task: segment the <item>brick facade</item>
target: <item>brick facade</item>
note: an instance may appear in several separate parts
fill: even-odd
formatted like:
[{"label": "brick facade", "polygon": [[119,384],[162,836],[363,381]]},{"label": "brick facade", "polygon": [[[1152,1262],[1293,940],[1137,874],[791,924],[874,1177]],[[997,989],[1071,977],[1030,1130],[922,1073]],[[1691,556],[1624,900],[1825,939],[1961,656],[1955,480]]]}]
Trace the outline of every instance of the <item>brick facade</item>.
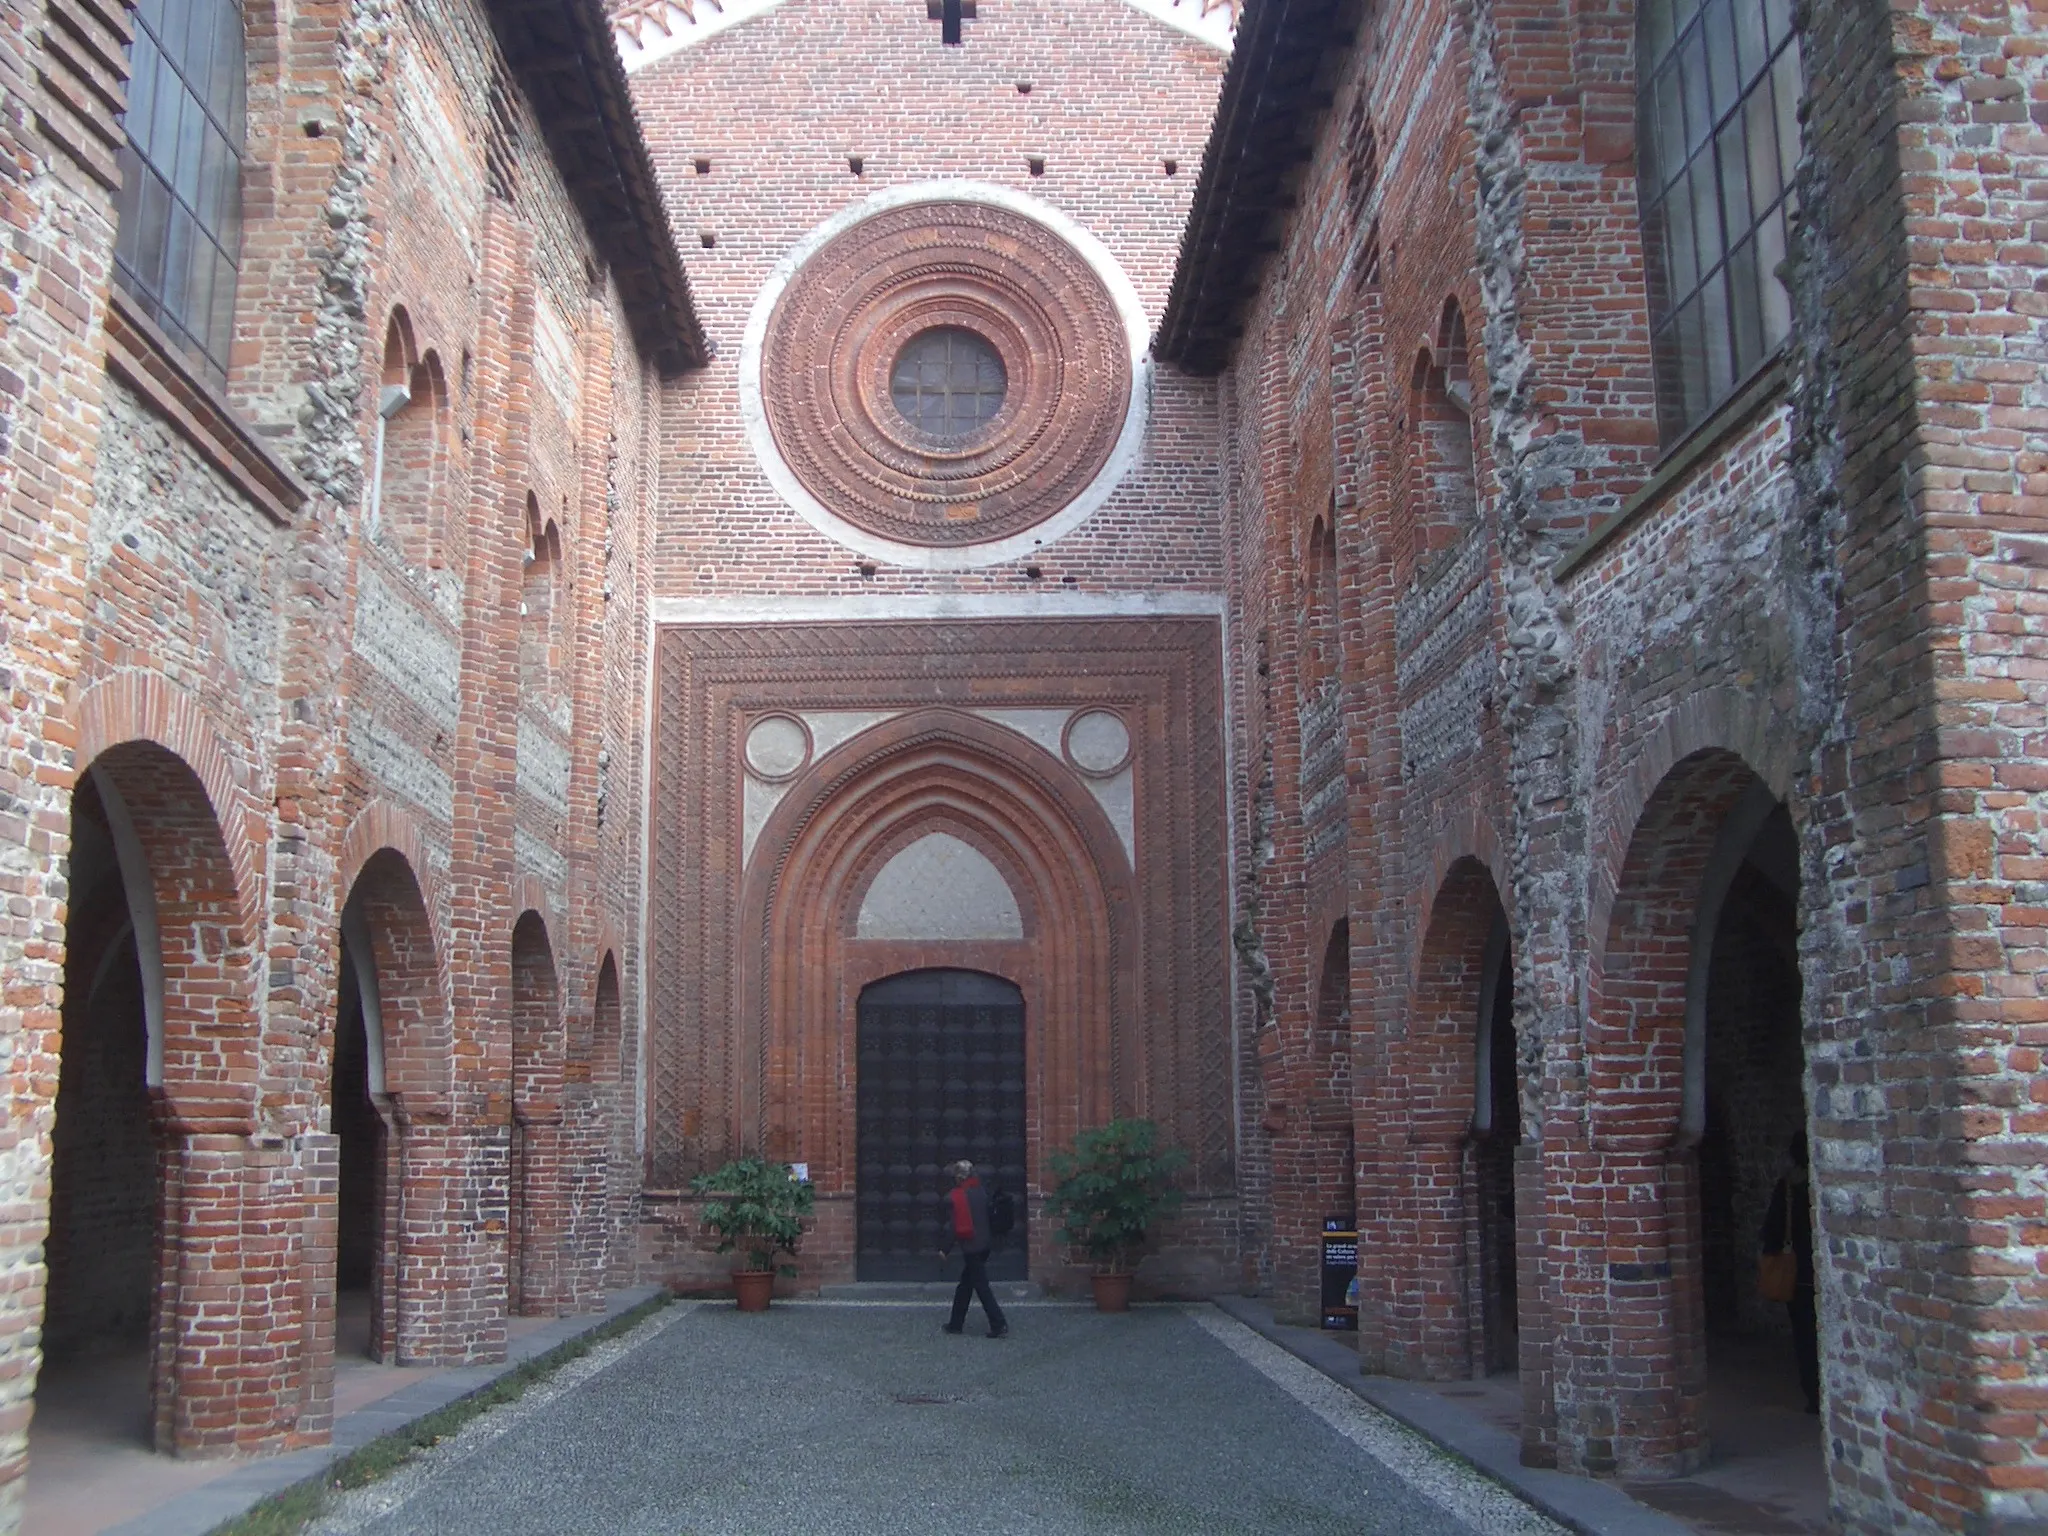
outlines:
[{"label": "brick facade", "polygon": [[[0,1022],[10,1040],[9,1176],[25,1195],[0,1228],[8,1301],[0,1311],[0,1525],[13,1528],[38,1365],[108,1348],[148,1350],[155,1442],[178,1455],[243,1454],[326,1438],[341,1287],[367,1287],[368,1348],[402,1364],[501,1356],[507,1311],[589,1310],[618,1276],[633,1140],[620,1079],[633,1058],[638,764],[609,700],[636,677],[637,554],[655,480],[648,437],[664,359],[554,154],[543,107],[521,91],[486,8],[347,3],[245,8],[249,117],[233,353],[224,392],[205,382],[110,279],[128,21],[119,7],[63,3],[15,8],[0,31],[7,160],[4,430],[7,877]],[[610,46],[594,6],[582,24]]]},{"label": "brick facade", "polygon": [[[1217,0],[985,0],[952,48],[915,0],[734,0],[722,9],[580,0],[306,0],[247,5],[246,226],[226,387],[207,383],[112,280],[127,20],[95,0],[38,0],[0,24],[0,1035],[8,1040],[0,1263],[0,1530],[19,1500],[37,1373],[106,1343],[149,1353],[156,1443],[188,1456],[277,1450],[328,1434],[336,1349],[450,1364],[502,1353],[508,1314],[585,1310],[627,1278],[716,1283],[687,1178],[752,1149],[810,1162],[822,1195],[799,1286],[853,1275],[858,1162],[846,1020],[865,982],[931,965],[998,972],[1026,998],[1028,1164],[1112,1111],[1149,1113],[1194,1154],[1189,1203],[1142,1271],[1154,1293],[1264,1290],[1285,1318],[1312,1316],[1324,1218],[1360,1224],[1362,1366],[1428,1380],[1518,1370],[1524,1460],[1597,1476],[1670,1477],[1713,1454],[1703,1404],[1719,1338],[1784,1326],[1754,1290],[1753,1242],[1795,1129],[1812,1141],[1830,1503],[1840,1530],[2026,1530],[2048,1518],[2039,1357],[2040,438],[2039,46],[2025,14],[1818,0],[1799,14],[1807,78],[1788,342],[1692,437],[1660,441],[1636,170],[1634,13],[1528,0],[1246,0],[1229,50]],[[886,410],[897,348],[929,323],[979,328],[1013,389],[971,453],[910,437]],[[972,851],[1015,902],[1017,934],[862,933],[859,913],[881,870],[934,832]],[[1033,1220],[1033,1274],[1069,1285],[1066,1258]]]},{"label": "brick facade", "polygon": [[[1162,329],[1164,361],[1221,370],[1238,809],[1240,1033],[1257,1099],[1243,1126],[1248,1258],[1288,1314],[1310,1313],[1316,1232],[1351,1192],[1330,1164],[1355,1142],[1365,1368],[1432,1379],[1519,1363],[1525,1461],[1639,1479],[1686,1473],[1712,1455],[1702,1407],[1718,1338],[1786,1327],[1754,1291],[1754,1249],[1793,1131],[1812,1141],[1831,1517],[1841,1530],[2030,1529],[2043,1515],[2033,1367],[2034,1054],[2028,561],[2039,348],[2029,298],[2041,261],[2014,223],[2040,110],[2027,19],[1818,5],[1802,11],[1808,90],[1792,337],[1782,355],[1688,442],[1659,450],[1635,181],[1633,23],[1627,11],[1417,4],[1246,11],[1217,133],[1260,79],[1288,81],[1300,104],[1256,142],[1212,148],[1174,296]],[[1349,817],[1341,858],[1316,831],[1330,685],[1316,634],[1323,520],[1334,514]],[[1332,934],[1349,943],[1350,1123],[1323,1114]],[[1249,203],[1242,248],[1224,244],[1246,165],[1298,144],[1280,213]],[[1502,1274],[1500,1210],[1499,1072],[1514,1074],[1513,1285]],[[1235,298],[1226,265],[1263,246]]]}]

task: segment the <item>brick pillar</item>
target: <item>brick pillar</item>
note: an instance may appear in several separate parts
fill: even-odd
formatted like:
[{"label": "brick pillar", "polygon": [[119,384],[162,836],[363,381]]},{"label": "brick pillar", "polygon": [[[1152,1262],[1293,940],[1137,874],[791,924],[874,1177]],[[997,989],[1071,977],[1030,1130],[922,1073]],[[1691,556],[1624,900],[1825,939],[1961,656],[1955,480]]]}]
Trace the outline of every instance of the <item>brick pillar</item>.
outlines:
[{"label": "brick pillar", "polygon": [[518,1185],[518,1286],[512,1302],[519,1315],[553,1316],[564,1309],[568,1262],[564,1159],[565,1143],[563,1115],[559,1103],[520,1108],[515,1117],[514,1135],[517,1151],[514,1163]]},{"label": "brick pillar", "polygon": [[152,1372],[154,1438],[159,1449],[181,1455],[214,1456],[273,1452],[291,1444],[300,1409],[296,1368],[302,1314],[298,1238],[306,1210],[299,1174],[289,1150],[257,1144],[246,1134],[182,1116],[168,1099],[161,1110],[160,1201],[162,1235]]}]

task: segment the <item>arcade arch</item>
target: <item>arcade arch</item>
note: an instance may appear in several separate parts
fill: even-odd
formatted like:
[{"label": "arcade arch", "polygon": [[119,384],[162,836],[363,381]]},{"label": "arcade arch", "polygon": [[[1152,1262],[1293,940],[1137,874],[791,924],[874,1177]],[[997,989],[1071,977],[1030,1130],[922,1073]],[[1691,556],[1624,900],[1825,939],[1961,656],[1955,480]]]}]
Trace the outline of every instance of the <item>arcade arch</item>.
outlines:
[{"label": "arcade arch", "polygon": [[432,1239],[444,1224],[435,1170],[445,1156],[452,1036],[436,938],[419,877],[404,853],[387,845],[370,854],[357,872],[342,911],[337,1007],[330,1090],[330,1126],[338,1141],[337,1264],[337,1351],[408,1363],[444,1357],[450,1351],[441,1334]]},{"label": "arcade arch", "polygon": [[234,1222],[215,1220],[216,1187],[187,1175],[193,1146],[201,1137],[246,1136],[254,1129],[257,1047],[253,948],[234,864],[208,787],[185,759],[154,741],[133,738],[104,748],[81,775],[73,794],[72,892],[66,927],[66,983],[53,1146],[44,1368],[38,1384],[38,1411],[59,1420],[83,1379],[95,1375],[125,1407],[94,1402],[94,1417],[117,1416],[162,1450],[219,1455],[275,1419],[255,1401],[281,1388],[289,1361],[265,1370],[221,1369],[221,1357],[240,1360],[245,1322],[195,1328],[215,1289],[250,1261],[236,1247]]},{"label": "arcade arch", "polygon": [[[1623,1471],[1671,1474],[1802,1433],[1801,1356],[1811,1361],[1814,1290],[1809,1282],[1789,1309],[1757,1295],[1755,1254],[1767,1239],[1764,1215],[1806,1130],[1797,937],[1797,857],[1792,818],[1770,785],[1735,751],[1709,746],[1677,761],[1649,794],[1629,839],[1588,981],[1589,1125],[1613,1196],[1633,1213],[1624,1235],[1608,1220],[1610,1309],[1618,1336],[1640,1341],[1635,1351],[1583,1362],[1616,1407],[1616,1457]],[[1787,1188],[1803,1206],[1812,1196],[1802,1181]]]},{"label": "arcade arch", "polygon": [[567,1225],[563,1208],[563,1120],[566,1041],[554,952],[544,917],[530,908],[519,915],[512,935],[512,1116],[508,1194],[508,1258],[509,1308],[515,1315],[548,1316],[560,1310],[562,1295],[562,1243]]},{"label": "arcade arch", "polygon": [[1405,1131],[1399,1186],[1402,1192],[1361,1231],[1388,1269],[1380,1347],[1388,1373],[1422,1379],[1455,1380],[1515,1367],[1517,1323],[1513,1268],[1516,1235],[1512,1168],[1519,1130],[1507,923],[1492,873],[1477,857],[1452,862],[1432,900],[1419,949],[1406,1031],[1390,1050],[1388,1082],[1399,1085],[1399,1099],[1384,1108]]}]

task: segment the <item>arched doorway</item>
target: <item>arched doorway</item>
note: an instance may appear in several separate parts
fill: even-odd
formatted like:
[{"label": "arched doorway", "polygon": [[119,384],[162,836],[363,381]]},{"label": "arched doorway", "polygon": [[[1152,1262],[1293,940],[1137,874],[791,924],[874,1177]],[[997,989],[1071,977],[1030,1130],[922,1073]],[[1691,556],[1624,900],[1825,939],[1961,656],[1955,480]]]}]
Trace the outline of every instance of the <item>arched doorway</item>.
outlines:
[{"label": "arched doorway", "polygon": [[[1803,1409],[1792,1316],[1757,1293],[1757,1254],[1766,1239],[1766,1212],[1806,1121],[1796,930],[1797,856],[1791,817],[1771,787],[1733,751],[1712,747],[1680,759],[1656,786],[1632,829],[1589,987],[1589,1128],[1610,1195],[1603,1243],[1627,1259],[1610,1264],[1609,1312],[1648,1347],[1626,1355],[1582,1349],[1562,1361],[1582,1399],[1613,1402],[1613,1434],[1598,1426],[1619,1471],[1641,1477],[1687,1476],[1739,1461],[1799,1505],[1805,1484],[1820,1489],[1820,1434]],[[1812,1191],[1797,1183],[1794,1240],[1807,1235]],[[1813,1306],[1812,1267],[1804,1264],[1806,1308]]]},{"label": "arched doorway", "polygon": [[1318,1141],[1320,1212],[1325,1221],[1335,1220],[1354,1233],[1357,1229],[1356,1142],[1352,1108],[1350,940],[1348,918],[1339,918],[1330,930],[1319,975],[1313,1048],[1317,1071],[1312,1116]]},{"label": "arched doorway", "polygon": [[563,1209],[562,1131],[566,1044],[555,962],[546,922],[531,908],[520,915],[513,932],[511,1041],[513,1104],[508,1187],[508,1308],[517,1316],[553,1316],[560,1310],[562,1242],[566,1224]]},{"label": "arched doorway", "polygon": [[388,1343],[376,1303],[384,1246],[385,1125],[373,1097],[371,1056],[365,1000],[358,978],[358,960],[345,936],[339,976],[337,1018],[330,1081],[330,1128],[337,1141],[336,1314],[336,1355],[381,1358]]},{"label": "arched doorway", "polygon": [[[1024,996],[1015,984],[996,976],[968,970],[924,969],[885,978],[862,989],[857,1006],[858,1057],[856,1273],[861,1281],[933,1280],[940,1277],[939,1249],[946,1243],[941,1201],[951,1182],[946,1166],[964,1157],[974,1162],[987,1183],[1021,1195],[1026,1181]],[[1017,1230],[995,1241],[988,1271],[993,1280],[1022,1280],[1028,1274],[1028,1244],[1021,1198]]]},{"label": "arched doorway", "polygon": [[1480,1323],[1477,1341],[1481,1373],[1489,1375],[1519,1370],[1519,1331],[1515,1181],[1516,1150],[1522,1141],[1518,1063],[1513,1022],[1514,988],[1508,929],[1503,915],[1488,943],[1479,1010],[1479,1055],[1473,1136],[1474,1225],[1478,1251],[1476,1301]]},{"label": "arched doorway", "polygon": [[80,1426],[89,1438],[131,1438],[140,1412],[157,1449],[199,1456],[261,1447],[278,1429],[277,1396],[303,1374],[303,1356],[260,1346],[250,1317],[209,1312],[223,1288],[274,1272],[241,1238],[235,1181],[209,1177],[220,1140],[253,1133],[257,1075],[254,952],[237,874],[207,785],[184,758],[156,742],[133,737],[98,753],[73,790],[72,892],[66,930],[66,992],[53,1144],[52,1203],[44,1325],[52,1367],[38,1381],[37,1423],[52,1431],[78,1386],[89,1411]]},{"label": "arched doorway", "polygon": [[102,1437],[141,1443],[150,1440],[150,1339],[158,1260],[155,1227],[159,1196],[158,1155],[149,1090],[149,1031],[137,939],[110,819],[99,785],[89,773],[74,794],[60,1069],[54,1131],[46,1296],[36,1414],[38,1429],[72,1432],[72,1420],[93,1420]]},{"label": "arched doorway", "polygon": [[1367,1330],[1366,1346],[1387,1373],[1424,1380],[1463,1381],[1516,1366],[1513,1163],[1519,1127],[1511,990],[1503,979],[1509,952],[1507,924],[1490,869],[1475,856],[1454,861],[1434,895],[1422,933],[1405,1035],[1390,1047],[1391,1070],[1377,1086],[1384,1122],[1400,1127],[1406,1145],[1380,1153],[1396,1180],[1381,1212],[1361,1212],[1362,1240],[1372,1246],[1370,1283],[1384,1284],[1382,1318]]}]

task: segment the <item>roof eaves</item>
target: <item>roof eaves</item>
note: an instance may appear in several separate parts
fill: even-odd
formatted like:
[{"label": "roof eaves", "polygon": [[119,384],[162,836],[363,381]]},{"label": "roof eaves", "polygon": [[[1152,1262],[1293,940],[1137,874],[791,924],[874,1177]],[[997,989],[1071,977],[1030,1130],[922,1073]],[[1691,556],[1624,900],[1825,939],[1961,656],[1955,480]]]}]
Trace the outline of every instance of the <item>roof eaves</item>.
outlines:
[{"label": "roof eaves", "polygon": [[1348,41],[1354,0],[1246,0],[1194,193],[1168,299],[1153,340],[1154,356],[1195,373],[1215,373],[1227,366],[1267,257],[1275,247],[1268,226],[1293,206],[1290,175],[1313,152],[1316,122],[1330,100],[1318,84],[1333,52]]},{"label": "roof eaves", "polygon": [[603,0],[484,0],[499,46],[542,126],[552,156],[598,250],[613,273],[637,343],[665,374],[704,365],[712,352],[697,312],[649,151],[636,114]]}]

